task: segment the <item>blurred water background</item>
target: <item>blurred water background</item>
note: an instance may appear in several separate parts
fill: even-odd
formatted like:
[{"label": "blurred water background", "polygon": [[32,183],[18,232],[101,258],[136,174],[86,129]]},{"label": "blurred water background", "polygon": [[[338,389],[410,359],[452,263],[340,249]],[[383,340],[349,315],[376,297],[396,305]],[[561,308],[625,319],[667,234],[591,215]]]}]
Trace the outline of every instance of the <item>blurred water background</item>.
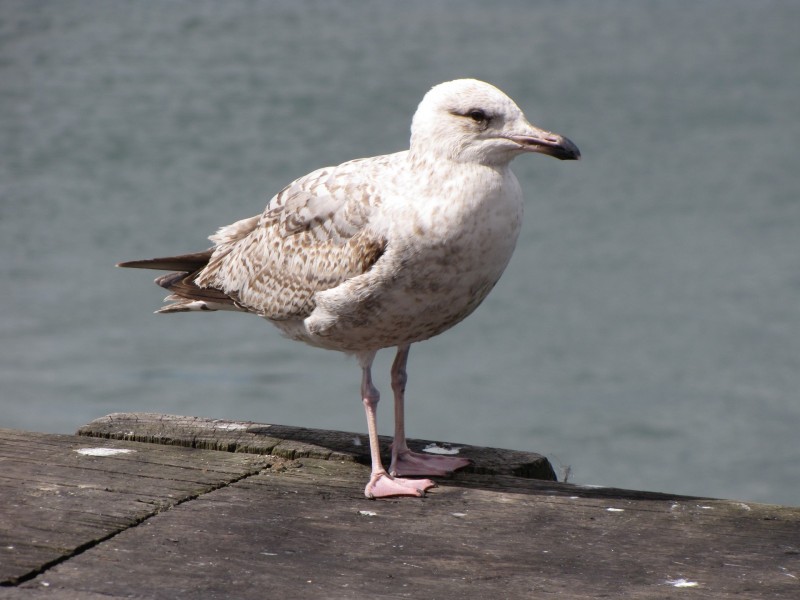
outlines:
[{"label": "blurred water background", "polygon": [[[164,292],[151,284],[154,273],[114,269],[116,261],[203,249],[217,227],[260,212],[271,195],[292,179],[321,166],[407,148],[409,121],[424,92],[438,82],[468,75],[492,82],[513,97],[534,123],[573,138],[584,154],[579,164],[526,155],[513,165],[527,197],[526,220],[516,254],[498,287],[472,317],[443,336],[411,348],[407,431],[419,437],[542,452],[575,482],[800,505],[800,47],[800,3],[790,0],[476,2],[471,0],[365,3],[350,1],[0,1],[0,427],[67,433],[94,418],[116,411],[148,411],[365,431],[354,360],[290,342],[255,317],[225,313],[153,316]],[[388,370],[393,351],[383,351],[374,370],[385,399],[379,411],[382,433],[392,432]]]}]

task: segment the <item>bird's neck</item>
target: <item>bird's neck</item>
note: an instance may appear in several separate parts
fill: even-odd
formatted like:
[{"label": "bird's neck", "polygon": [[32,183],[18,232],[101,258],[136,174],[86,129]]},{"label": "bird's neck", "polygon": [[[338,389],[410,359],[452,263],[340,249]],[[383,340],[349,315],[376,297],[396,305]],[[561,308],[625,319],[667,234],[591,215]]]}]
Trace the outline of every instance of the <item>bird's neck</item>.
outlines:
[{"label": "bird's neck", "polygon": [[[510,170],[508,162],[501,164],[487,164],[460,161],[429,152],[425,153],[414,152],[413,148],[405,155],[410,167],[405,172],[410,174],[411,179],[407,184],[416,190],[418,197],[430,199],[459,197],[478,199],[488,191],[495,191],[501,188],[511,180],[516,181]],[[480,190],[482,193],[471,192]]]}]

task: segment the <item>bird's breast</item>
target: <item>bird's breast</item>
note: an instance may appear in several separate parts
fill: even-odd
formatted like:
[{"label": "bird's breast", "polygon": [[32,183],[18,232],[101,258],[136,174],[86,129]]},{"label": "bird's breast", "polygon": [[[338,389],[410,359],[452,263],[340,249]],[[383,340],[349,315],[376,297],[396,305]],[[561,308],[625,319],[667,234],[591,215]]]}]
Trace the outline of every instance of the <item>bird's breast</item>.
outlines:
[{"label": "bird's breast", "polygon": [[304,324],[317,345],[350,351],[386,347],[423,340],[439,334],[468,316],[485,298],[500,278],[512,255],[521,226],[522,200],[518,185],[513,178],[507,186],[497,185],[482,196],[470,196],[463,192],[450,200],[434,198],[425,203],[391,208],[385,213],[387,244],[385,254],[370,271],[340,286],[317,295],[317,308]]}]

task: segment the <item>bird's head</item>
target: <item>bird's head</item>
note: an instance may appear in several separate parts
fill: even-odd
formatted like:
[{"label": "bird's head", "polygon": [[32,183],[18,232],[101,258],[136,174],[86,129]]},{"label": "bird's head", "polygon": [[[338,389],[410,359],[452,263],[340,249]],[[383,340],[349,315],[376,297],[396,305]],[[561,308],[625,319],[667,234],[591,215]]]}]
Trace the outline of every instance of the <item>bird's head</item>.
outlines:
[{"label": "bird's head", "polygon": [[575,144],[565,137],[537,128],[529,123],[522,112],[512,100],[497,88],[484,82],[472,79],[461,79],[443,83],[434,87],[424,96],[413,118],[411,130],[411,153],[419,155],[435,155],[459,162],[471,162],[483,164],[506,164],[518,155],[527,152],[536,152],[549,155],[562,160],[575,160],[580,158],[580,152]]}]

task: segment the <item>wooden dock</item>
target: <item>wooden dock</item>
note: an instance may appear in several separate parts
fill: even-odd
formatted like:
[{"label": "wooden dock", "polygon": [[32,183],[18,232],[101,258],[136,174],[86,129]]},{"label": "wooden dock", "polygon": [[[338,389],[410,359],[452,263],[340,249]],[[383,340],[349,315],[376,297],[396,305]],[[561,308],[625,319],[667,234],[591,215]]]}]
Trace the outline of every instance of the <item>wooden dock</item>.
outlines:
[{"label": "wooden dock", "polygon": [[[278,598],[482,598],[738,598],[800,598],[800,508],[556,483],[548,461],[537,454],[457,445],[461,455],[474,459],[477,467],[444,480],[424,498],[369,501],[362,496],[368,473],[365,435],[278,426],[148,414],[116,414],[91,422],[73,436],[0,430],[0,599],[221,598],[251,599]],[[414,440],[415,450],[432,443]]]}]

